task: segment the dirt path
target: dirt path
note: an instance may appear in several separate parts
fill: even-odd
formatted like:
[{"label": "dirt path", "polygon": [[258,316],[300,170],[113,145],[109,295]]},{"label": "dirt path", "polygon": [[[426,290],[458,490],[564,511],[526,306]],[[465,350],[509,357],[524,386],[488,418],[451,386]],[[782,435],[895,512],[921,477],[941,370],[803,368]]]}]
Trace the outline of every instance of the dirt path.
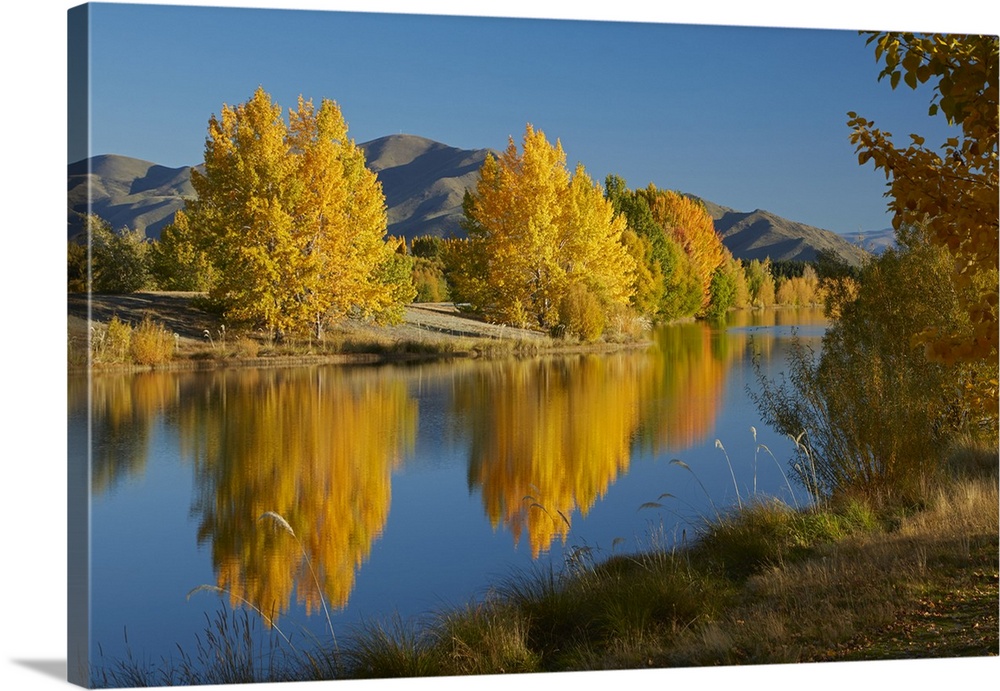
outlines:
[{"label": "dirt path", "polygon": [[426,337],[436,335],[452,338],[459,337],[474,339],[494,339],[543,340],[547,337],[540,332],[499,324],[490,324],[460,312],[453,303],[417,303],[406,307],[404,323],[397,327],[391,327],[403,332]]},{"label": "dirt path", "polygon": [[[375,337],[381,340],[403,340],[437,342],[462,340],[475,341],[485,339],[504,340],[508,339],[545,341],[547,337],[539,332],[502,325],[490,324],[459,311],[453,303],[420,303],[407,306],[403,324],[386,327],[371,325],[355,320],[348,320],[331,330],[341,335],[354,338]],[[91,295],[89,300],[90,318],[94,323],[105,324],[116,315],[121,319],[137,325],[146,315],[189,343],[203,343],[206,329],[216,338],[222,323],[216,315],[197,308],[191,301],[200,294],[176,292],[146,292],[124,295]],[[69,331],[71,335],[83,335],[88,328],[88,296],[84,294],[70,294],[68,298]]]}]

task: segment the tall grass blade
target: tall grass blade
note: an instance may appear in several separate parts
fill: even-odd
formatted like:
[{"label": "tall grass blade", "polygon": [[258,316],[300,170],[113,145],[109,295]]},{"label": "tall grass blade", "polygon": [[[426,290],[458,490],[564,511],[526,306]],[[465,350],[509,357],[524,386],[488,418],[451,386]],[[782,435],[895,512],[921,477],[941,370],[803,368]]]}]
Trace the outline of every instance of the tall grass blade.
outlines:
[{"label": "tall grass blade", "polygon": [[268,518],[276,525],[290,534],[296,541],[305,560],[317,589],[324,612],[334,647],[335,658],[339,658],[340,651],[326,599],[324,595],[322,585],[305,548],[286,519],[279,514],[273,511],[266,511],[258,519],[258,521]]},{"label": "tall grass blade", "polygon": [[742,510],[743,506],[738,484],[735,477],[733,466],[727,452],[720,439],[715,439],[715,447],[722,450],[727,462],[730,471],[736,494],[739,508]]},{"label": "tall grass blade", "polygon": [[675,465],[688,471],[699,485],[708,500],[711,507],[717,518],[720,517],[719,511],[710,494],[707,490],[704,485],[688,464],[681,460],[676,458],[669,461],[670,465]]},{"label": "tall grass blade", "polygon": [[264,613],[257,605],[234,593],[221,587],[207,584],[204,584],[190,590],[185,598],[189,600],[194,595],[200,592],[207,591],[211,591],[220,594],[225,594],[240,601],[256,612],[269,626],[277,632],[294,652],[295,648],[288,637],[276,624],[271,617]]},{"label": "tall grass blade", "polygon": [[765,450],[771,457],[782,476],[796,509],[798,509],[799,505],[796,497],[786,473],[785,473],[781,464],[776,458],[767,445],[763,444],[758,444],[755,453],[761,449]]}]

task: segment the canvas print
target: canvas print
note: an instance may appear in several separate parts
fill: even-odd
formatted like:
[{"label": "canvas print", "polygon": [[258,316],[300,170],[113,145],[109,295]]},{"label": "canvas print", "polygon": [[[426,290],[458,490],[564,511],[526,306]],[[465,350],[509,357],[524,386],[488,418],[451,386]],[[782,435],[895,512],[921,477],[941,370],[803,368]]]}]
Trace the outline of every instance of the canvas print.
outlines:
[{"label": "canvas print", "polygon": [[528,673],[994,656],[998,654],[997,321],[997,35],[682,24],[92,3],[68,11],[70,102],[68,176],[69,681],[94,688]]}]

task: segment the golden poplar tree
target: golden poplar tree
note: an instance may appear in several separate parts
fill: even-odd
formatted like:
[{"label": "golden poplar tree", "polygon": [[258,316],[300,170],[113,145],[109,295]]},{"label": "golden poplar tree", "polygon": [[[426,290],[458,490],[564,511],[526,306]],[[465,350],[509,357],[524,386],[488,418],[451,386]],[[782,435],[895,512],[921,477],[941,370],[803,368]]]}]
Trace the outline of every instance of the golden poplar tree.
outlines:
[{"label": "golden poplar tree", "polygon": [[565,282],[565,273],[556,258],[560,225],[563,221],[563,200],[569,177],[561,144],[550,145],[541,131],[536,131],[528,124],[523,141],[523,154],[519,153],[512,137],[499,159],[489,155],[481,168],[475,193],[467,197],[465,207],[471,254],[477,258],[483,274],[473,297],[477,307],[490,318],[522,326],[551,326],[557,322],[556,310]]},{"label": "golden poplar tree", "polygon": [[665,290],[665,279],[660,263],[655,260],[653,254],[654,249],[651,241],[646,237],[638,234],[629,227],[622,235],[623,244],[632,256],[636,264],[636,271],[635,292],[632,299],[632,303],[637,312],[642,315],[652,315],[656,313],[661,299]]},{"label": "golden poplar tree", "polygon": [[636,263],[622,237],[627,228],[626,217],[615,213],[612,203],[606,199],[600,186],[595,184],[587,174],[582,164],[578,164],[569,186],[566,222],[561,243],[565,256],[564,261],[570,282],[584,284],[605,307],[622,307],[628,304],[635,291]]},{"label": "golden poplar tree", "polygon": [[347,135],[347,126],[336,103],[325,98],[318,109],[301,97],[287,124],[280,108],[261,87],[250,100],[235,107],[224,105],[220,116],[211,116],[205,150],[204,174],[195,170],[191,179],[199,198],[188,204],[191,226],[197,230],[219,276],[210,294],[226,309],[227,318],[279,331],[322,330],[323,324],[352,312],[375,318],[393,314],[394,305],[412,298],[412,285],[392,281],[397,272],[387,271],[397,260],[384,239],[387,222],[384,195],[375,174],[365,168],[363,154]]},{"label": "golden poplar tree", "polygon": [[464,206],[469,239],[464,247],[448,247],[456,292],[490,319],[518,325],[551,329],[564,321],[559,308],[573,287],[584,288],[604,311],[627,305],[634,291],[635,261],[622,243],[625,221],[616,217],[612,206],[579,165],[572,177],[566,167],[566,157],[560,143],[550,144],[542,131],[527,125],[520,154],[512,137],[500,157],[488,156],[482,167],[475,192],[467,194]]}]

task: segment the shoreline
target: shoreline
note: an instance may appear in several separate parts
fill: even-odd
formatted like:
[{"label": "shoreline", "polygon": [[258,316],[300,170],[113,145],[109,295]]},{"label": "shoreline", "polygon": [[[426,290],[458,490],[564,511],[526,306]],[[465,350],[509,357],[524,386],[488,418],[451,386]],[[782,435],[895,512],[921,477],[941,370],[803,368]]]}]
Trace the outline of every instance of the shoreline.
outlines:
[{"label": "shoreline", "polygon": [[476,350],[432,353],[324,353],[296,355],[280,355],[251,358],[240,357],[200,358],[191,357],[174,359],[164,363],[149,365],[130,363],[106,363],[68,364],[68,374],[100,373],[126,374],[158,371],[203,371],[223,369],[255,369],[306,366],[364,366],[446,361],[451,360],[485,360],[511,357],[516,358],[557,357],[593,354],[609,354],[631,350],[641,350],[652,346],[650,340],[632,343],[606,344],[595,346],[573,346],[542,348],[530,351],[517,351],[499,354],[481,354]]},{"label": "shoreline", "polygon": [[[322,342],[294,338],[283,344],[265,343],[260,335],[237,331],[229,336],[232,345],[226,343],[225,326],[217,316],[191,305],[198,293],[150,292],[121,295],[68,294],[68,374],[99,373],[126,373],[330,365],[359,366],[471,359],[546,357],[609,353],[650,348],[651,339],[583,343],[563,342],[536,331],[489,323],[463,313],[452,303],[414,303],[407,307],[403,323],[390,326],[376,326],[351,319],[330,328]],[[114,317],[137,325],[146,315],[173,334],[178,348],[170,360],[155,364],[116,362],[94,362],[82,345],[91,330],[103,328]],[[238,353],[237,338],[254,339],[257,349],[274,352],[252,356]]]}]

